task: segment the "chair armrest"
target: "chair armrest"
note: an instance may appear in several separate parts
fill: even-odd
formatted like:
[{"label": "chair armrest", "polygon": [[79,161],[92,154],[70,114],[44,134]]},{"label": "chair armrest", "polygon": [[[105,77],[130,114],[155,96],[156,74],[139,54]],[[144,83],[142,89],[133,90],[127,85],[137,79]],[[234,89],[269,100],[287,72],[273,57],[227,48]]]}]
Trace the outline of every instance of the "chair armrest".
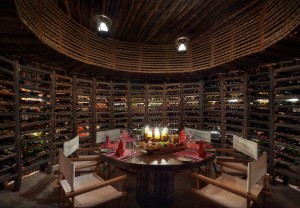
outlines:
[{"label": "chair armrest", "polygon": [[78,161],[98,161],[99,159],[99,157],[97,156],[93,157],[85,158],[71,158],[69,159],[73,162]]},{"label": "chair armrest", "polygon": [[225,153],[230,152],[237,152],[237,150],[233,148],[215,148],[216,153],[217,152],[221,152]]},{"label": "chair armrest", "polygon": [[[210,178],[206,177],[205,176],[194,173],[192,173],[192,176],[197,179],[209,184],[211,184],[215,186],[223,189],[233,193],[242,197],[253,201],[257,201],[257,197],[249,193],[236,189],[231,186],[229,186],[223,183],[220,183],[220,182]],[[195,190],[197,190],[196,188]]]},{"label": "chair armrest", "polygon": [[225,162],[238,163],[248,164],[250,162],[254,160],[241,159],[233,158],[217,158],[217,161],[221,162]]},{"label": "chair armrest", "polygon": [[268,174],[267,173],[264,177],[264,180],[273,180],[273,176],[272,176]]},{"label": "chair armrest", "polygon": [[95,163],[90,164],[86,164],[80,165],[75,166],[75,170],[80,170],[85,168],[96,167],[100,165],[100,164],[98,161],[95,165]]},{"label": "chair armrest", "polygon": [[83,148],[79,148],[75,151],[79,152],[83,152],[92,151],[99,150],[99,147],[87,147]]},{"label": "chair armrest", "polygon": [[84,187],[80,189],[74,190],[76,191],[70,192],[65,194],[66,198],[69,198],[78,195],[88,192],[104,187],[115,183],[118,182],[124,181],[127,177],[127,175],[123,175],[103,182],[100,182],[90,186]]},{"label": "chair armrest", "polygon": [[224,166],[230,168],[241,172],[247,174],[247,168],[243,168],[236,165],[219,161],[217,161],[217,164],[221,165],[219,166]]}]

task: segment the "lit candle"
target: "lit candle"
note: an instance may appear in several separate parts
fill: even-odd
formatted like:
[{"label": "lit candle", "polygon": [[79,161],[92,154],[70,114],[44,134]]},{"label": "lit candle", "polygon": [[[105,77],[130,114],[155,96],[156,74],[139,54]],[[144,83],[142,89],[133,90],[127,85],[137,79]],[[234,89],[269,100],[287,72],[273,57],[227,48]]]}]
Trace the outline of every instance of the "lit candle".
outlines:
[{"label": "lit candle", "polygon": [[166,128],[164,128],[161,133],[161,140],[164,141],[166,140],[166,137],[167,133],[165,129]]},{"label": "lit candle", "polygon": [[152,137],[152,131],[148,131],[147,135],[147,139],[148,137],[151,141]]},{"label": "lit candle", "polygon": [[167,134],[165,130],[162,130],[161,136],[163,137],[167,136],[165,135]]},{"label": "lit candle", "polygon": [[[168,130],[166,127],[165,128],[164,127],[162,132],[164,132],[164,135],[161,136],[167,136]],[[163,133],[162,133],[163,134]]]},{"label": "lit candle", "polygon": [[155,139],[160,139],[160,133],[158,128],[155,128],[154,135]]},{"label": "lit candle", "polygon": [[149,136],[148,137],[149,131],[149,127],[147,125],[145,128],[144,134],[144,138],[148,138]]}]

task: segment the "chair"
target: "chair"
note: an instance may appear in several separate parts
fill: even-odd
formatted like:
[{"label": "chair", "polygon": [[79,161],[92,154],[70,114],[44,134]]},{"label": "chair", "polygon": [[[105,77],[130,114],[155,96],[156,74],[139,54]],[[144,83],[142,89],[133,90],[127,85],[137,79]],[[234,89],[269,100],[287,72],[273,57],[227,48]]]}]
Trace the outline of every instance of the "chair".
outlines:
[{"label": "chair", "polygon": [[186,127],[184,127],[184,131],[186,134],[189,133],[194,136],[196,141],[200,141],[202,140],[208,143],[211,143],[211,131],[202,130],[194,129]]},{"label": "chair", "polygon": [[121,129],[112,129],[114,130],[98,131],[96,134],[96,142],[97,144],[102,143],[106,141],[106,136],[109,136],[111,140],[112,141],[113,141],[120,137],[121,135]]},{"label": "chair", "polygon": [[[258,159],[258,145],[257,143],[243,138],[236,135],[233,135],[233,148],[216,148],[216,152],[220,152],[232,154],[232,156],[217,156],[214,164],[218,164],[220,165],[220,169],[218,170],[216,166],[214,166],[217,173],[222,173],[224,172],[233,175],[245,176],[245,170],[246,172],[248,162]],[[239,154],[239,159],[238,157]]]},{"label": "chair", "polygon": [[[82,175],[75,177],[75,165],[70,159],[66,157],[60,149],[59,152],[59,167],[60,171],[59,176],[60,180],[59,195],[59,206],[65,205],[65,199],[69,199],[70,207],[92,207],[106,203],[116,199],[120,199],[120,206],[122,206],[122,202],[127,193],[120,191],[122,188],[122,183],[128,176],[124,175],[105,181],[95,173],[91,173]],[[111,185],[116,183],[119,184],[119,190],[117,190]]]},{"label": "chair", "polygon": [[[195,141],[203,141],[210,144],[211,142],[211,131],[202,130],[196,129],[185,127],[184,126],[184,130],[185,134],[189,133],[194,137]],[[210,175],[211,173],[211,163],[208,164],[206,164],[205,169],[204,175]],[[203,172],[199,166],[198,171],[198,173]]]},{"label": "chair", "polygon": [[[79,145],[79,137],[77,134],[77,136],[70,140],[63,143],[63,152],[66,157],[72,156],[74,157],[70,158],[74,163],[75,165],[76,173],[80,174],[81,173],[85,173],[93,171],[97,171],[97,169],[100,163],[98,154],[90,155],[89,154],[90,152],[97,151],[99,147],[92,147],[80,148]],[[81,155],[81,153],[85,153],[87,155]]]},{"label": "chair", "polygon": [[[98,144],[106,142],[106,136],[110,136],[108,137],[112,140],[110,141],[116,141],[121,135],[121,129],[117,128],[119,129],[115,129],[103,131],[98,131],[96,134],[96,143]],[[106,179],[111,177],[111,176],[114,172],[117,169],[114,167],[112,168],[110,163],[105,164],[104,162],[103,166],[103,170],[101,174],[102,177]],[[107,172],[107,177],[106,174],[106,170]]]},{"label": "chair", "polygon": [[[207,207],[207,203],[212,204],[208,207],[219,207],[242,208],[246,207],[248,208],[254,203],[252,202],[258,203],[260,199],[262,195],[264,200],[265,195],[271,195],[266,188],[266,180],[271,179],[266,175],[267,171],[267,155],[265,152],[259,159],[248,163],[247,172],[247,180],[241,179],[241,178],[224,173],[215,180],[195,173],[191,174],[197,181],[196,188],[193,188],[193,192],[194,192],[197,198],[197,206],[199,205],[200,199]],[[208,185],[201,189],[199,187],[199,181],[202,181],[208,184]],[[263,185],[257,183],[262,180],[260,179],[264,179]]]}]

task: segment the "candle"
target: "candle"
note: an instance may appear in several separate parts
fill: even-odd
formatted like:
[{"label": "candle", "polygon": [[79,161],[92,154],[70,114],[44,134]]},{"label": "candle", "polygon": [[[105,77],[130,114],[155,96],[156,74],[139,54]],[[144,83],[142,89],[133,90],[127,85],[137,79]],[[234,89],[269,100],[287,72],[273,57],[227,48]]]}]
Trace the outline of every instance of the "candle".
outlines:
[{"label": "candle", "polygon": [[168,130],[165,126],[165,129],[164,127],[161,133],[161,137],[162,141],[166,141],[167,139],[167,134]]},{"label": "candle", "polygon": [[167,136],[168,130],[166,127],[164,128],[163,128],[162,132],[162,136]]},{"label": "candle", "polygon": [[[146,125],[144,133],[144,137],[145,139],[149,137],[148,135],[149,133],[149,127],[147,126]],[[152,135],[151,136],[152,138]]]},{"label": "candle", "polygon": [[154,135],[155,139],[160,139],[160,133],[158,128],[155,128]]},{"label": "candle", "polygon": [[152,131],[148,131],[147,135],[147,139],[148,137],[150,141],[152,138]]}]

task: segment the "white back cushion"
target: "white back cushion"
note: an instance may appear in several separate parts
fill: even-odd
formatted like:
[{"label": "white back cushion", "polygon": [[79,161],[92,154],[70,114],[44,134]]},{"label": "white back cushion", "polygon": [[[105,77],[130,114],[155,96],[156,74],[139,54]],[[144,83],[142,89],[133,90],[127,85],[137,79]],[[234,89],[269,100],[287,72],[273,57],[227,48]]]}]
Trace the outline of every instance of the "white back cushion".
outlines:
[{"label": "white back cushion", "polygon": [[205,141],[209,143],[211,143],[211,131],[207,131],[203,130],[194,129],[186,127],[184,127],[184,130],[185,134],[189,133],[193,136],[194,136],[196,140],[201,140]]},{"label": "white back cushion", "polygon": [[233,135],[233,148],[239,151],[240,152],[245,154],[252,158],[257,160],[258,158],[258,145],[257,143],[243,138],[236,135]]},{"label": "white back cushion", "polygon": [[79,135],[77,135],[77,136],[70,140],[63,143],[63,152],[66,157],[67,157],[76,151],[79,147]]},{"label": "white back cushion", "polygon": [[112,130],[100,131],[96,133],[96,143],[101,143],[106,141],[106,136],[109,136],[111,140],[111,141],[115,141],[119,136],[120,138],[121,133],[121,129],[114,129]]},{"label": "white back cushion", "polygon": [[267,173],[267,154],[265,151],[262,156],[257,160],[252,161],[254,162],[249,162],[248,165],[248,173],[247,184],[247,192],[250,193],[252,187]]},{"label": "white back cushion", "polygon": [[71,162],[64,154],[60,148],[59,151],[59,169],[62,173],[65,179],[69,184],[71,188],[72,192],[74,189],[74,185],[75,171],[75,167],[74,163]]}]

